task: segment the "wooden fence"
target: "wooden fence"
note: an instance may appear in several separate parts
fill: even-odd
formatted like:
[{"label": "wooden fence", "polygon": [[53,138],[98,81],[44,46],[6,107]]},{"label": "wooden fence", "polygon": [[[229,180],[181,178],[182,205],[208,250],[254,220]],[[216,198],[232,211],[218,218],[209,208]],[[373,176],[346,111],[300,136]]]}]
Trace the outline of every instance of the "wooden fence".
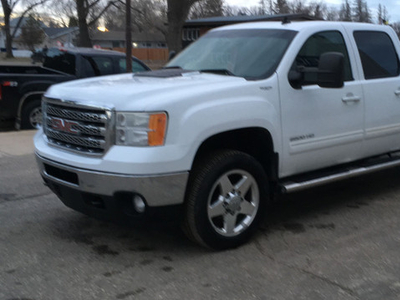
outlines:
[{"label": "wooden fence", "polygon": [[[168,48],[133,48],[132,51],[132,55],[143,61],[162,61],[166,62],[168,59]],[[125,53],[125,48],[113,48],[113,50],[123,52]]]}]

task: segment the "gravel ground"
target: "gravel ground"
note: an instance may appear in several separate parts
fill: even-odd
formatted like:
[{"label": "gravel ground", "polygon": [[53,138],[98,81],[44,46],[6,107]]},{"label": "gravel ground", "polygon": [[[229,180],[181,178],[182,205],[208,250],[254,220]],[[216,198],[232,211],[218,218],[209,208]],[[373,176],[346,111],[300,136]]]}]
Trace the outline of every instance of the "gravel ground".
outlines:
[{"label": "gravel ground", "polygon": [[398,300],[400,293],[400,168],[393,169],[281,197],[280,202],[270,207],[268,216],[252,240],[242,247],[222,252],[210,252],[188,241],[181,232],[177,223],[145,223],[141,226],[131,227],[102,222],[82,215],[64,206],[43,184],[36,167],[32,143],[33,131],[0,133],[0,299],[58,300],[159,299],[207,299],[322,300]]}]

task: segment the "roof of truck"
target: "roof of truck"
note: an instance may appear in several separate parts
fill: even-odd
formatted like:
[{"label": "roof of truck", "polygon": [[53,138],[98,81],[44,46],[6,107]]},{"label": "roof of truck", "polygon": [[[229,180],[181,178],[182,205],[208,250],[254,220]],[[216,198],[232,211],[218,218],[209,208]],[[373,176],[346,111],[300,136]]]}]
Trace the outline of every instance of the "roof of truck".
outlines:
[{"label": "roof of truck", "polygon": [[81,47],[70,47],[72,48],[66,47],[58,47],[60,48],[54,47],[56,49],[67,51],[71,53],[77,53],[87,55],[103,54],[121,56],[125,56],[125,53],[104,49],[85,48]]},{"label": "roof of truck", "polygon": [[259,15],[253,16],[255,15],[250,16],[246,15],[230,16],[222,16],[202,18],[189,20],[185,21],[184,27],[203,26],[211,27],[233,24],[249,22],[274,21],[281,21],[286,18],[291,18],[289,19],[298,21],[315,20],[322,20],[319,18],[313,17],[306,14],[275,14],[273,15]]},{"label": "roof of truck", "polygon": [[342,22],[320,21],[292,21],[287,23],[279,22],[260,22],[242,23],[238,24],[219,27],[212,30],[215,31],[231,29],[285,29],[290,30],[299,31],[311,28],[320,28],[323,30],[329,28],[335,28],[344,27],[349,29],[360,30],[374,30],[391,27],[384,25],[378,25],[365,23],[349,22]]}]

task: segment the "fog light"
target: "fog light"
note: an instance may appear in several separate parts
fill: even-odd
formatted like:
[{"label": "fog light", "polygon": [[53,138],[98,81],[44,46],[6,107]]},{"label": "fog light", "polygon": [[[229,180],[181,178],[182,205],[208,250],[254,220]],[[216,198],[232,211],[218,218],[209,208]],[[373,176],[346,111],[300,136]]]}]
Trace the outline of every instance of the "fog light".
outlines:
[{"label": "fog light", "polygon": [[142,197],[137,195],[135,195],[133,199],[133,203],[135,210],[139,213],[144,213],[145,209],[145,203]]}]

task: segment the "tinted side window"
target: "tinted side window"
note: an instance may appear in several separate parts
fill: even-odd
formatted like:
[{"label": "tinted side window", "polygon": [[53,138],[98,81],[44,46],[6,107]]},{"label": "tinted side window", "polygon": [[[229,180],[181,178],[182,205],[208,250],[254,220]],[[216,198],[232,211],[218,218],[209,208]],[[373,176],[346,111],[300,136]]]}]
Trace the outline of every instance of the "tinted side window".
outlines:
[{"label": "tinted side window", "polygon": [[[148,70],[144,67],[138,62],[134,60],[132,60],[132,69],[133,73],[142,71],[146,71]],[[117,60],[119,61],[118,62],[119,68],[120,73],[126,73],[126,60],[125,58],[121,58]]]},{"label": "tinted side window", "polygon": [[113,74],[113,65],[112,60],[111,58],[103,57],[93,57],[93,59],[99,70],[101,76],[102,75],[108,75]]},{"label": "tinted side window", "polygon": [[399,76],[399,60],[395,49],[391,39],[385,32],[365,31],[355,31],[354,36],[360,56],[363,68],[365,79],[372,79],[390,77]]},{"label": "tinted side window", "polygon": [[83,56],[82,58],[83,66],[82,64],[83,76],[86,77],[90,77],[99,76],[99,71],[96,64],[94,62],[90,57],[87,57]]},{"label": "tinted side window", "polygon": [[113,74],[113,66],[111,58],[103,57],[93,57],[83,56],[83,68],[85,76],[86,77],[100,76]]},{"label": "tinted side window", "polygon": [[133,73],[139,72],[142,71],[146,71],[148,70],[144,68],[141,64],[134,60],[132,62],[132,69]]},{"label": "tinted side window", "polygon": [[[314,68],[318,68],[319,60],[320,55],[327,52],[339,52],[344,55],[345,73],[344,81],[349,81],[353,80],[351,68],[347,50],[343,37],[340,32],[336,31],[325,31],[327,32],[322,32],[312,35],[305,43],[299,52],[292,67],[292,68],[301,67]],[[317,83],[317,72],[313,72],[311,73],[305,73],[304,80],[304,85],[309,85]]]},{"label": "tinted side window", "polygon": [[44,61],[43,66],[49,68],[57,70],[68,74],[75,75],[76,71],[75,70],[76,64],[74,55],[69,53],[65,51],[59,51],[61,50],[54,48],[52,48],[47,51]]}]

